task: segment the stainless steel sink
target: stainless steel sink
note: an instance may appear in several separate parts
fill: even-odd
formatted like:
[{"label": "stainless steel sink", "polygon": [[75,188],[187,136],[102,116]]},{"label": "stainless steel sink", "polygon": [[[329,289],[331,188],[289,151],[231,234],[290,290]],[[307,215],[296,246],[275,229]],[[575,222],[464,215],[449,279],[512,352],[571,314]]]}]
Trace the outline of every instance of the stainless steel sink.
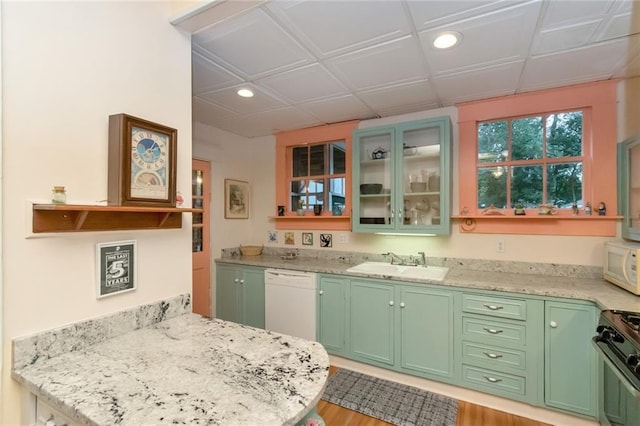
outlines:
[{"label": "stainless steel sink", "polygon": [[404,278],[421,279],[433,281],[442,282],[450,269],[445,267],[429,266],[425,267],[421,266],[395,265],[383,262],[365,262],[347,269],[346,271],[352,273],[357,273],[384,276],[389,276],[399,278]]}]

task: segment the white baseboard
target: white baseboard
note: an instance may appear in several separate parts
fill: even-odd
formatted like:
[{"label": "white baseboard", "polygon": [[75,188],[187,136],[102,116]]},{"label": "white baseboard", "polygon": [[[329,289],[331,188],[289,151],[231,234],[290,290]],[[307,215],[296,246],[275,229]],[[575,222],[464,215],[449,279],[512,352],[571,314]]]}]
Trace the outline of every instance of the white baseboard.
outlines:
[{"label": "white baseboard", "polygon": [[541,422],[559,426],[596,426],[600,424],[596,421],[577,417],[535,406],[455,386],[376,367],[336,356],[330,354],[330,361],[331,365],[370,375],[376,377],[415,387],[450,397],[459,400],[483,406]]}]

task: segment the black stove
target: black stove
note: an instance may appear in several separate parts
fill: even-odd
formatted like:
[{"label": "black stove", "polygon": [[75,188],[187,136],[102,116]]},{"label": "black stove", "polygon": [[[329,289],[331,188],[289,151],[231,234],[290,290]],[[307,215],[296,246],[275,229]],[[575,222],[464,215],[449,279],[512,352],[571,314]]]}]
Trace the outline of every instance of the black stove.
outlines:
[{"label": "black stove", "polygon": [[614,310],[606,310],[601,312],[599,323],[597,327],[597,335],[592,339],[595,345],[604,354],[609,365],[616,370],[620,379],[624,378],[633,389],[640,392],[640,313]]}]

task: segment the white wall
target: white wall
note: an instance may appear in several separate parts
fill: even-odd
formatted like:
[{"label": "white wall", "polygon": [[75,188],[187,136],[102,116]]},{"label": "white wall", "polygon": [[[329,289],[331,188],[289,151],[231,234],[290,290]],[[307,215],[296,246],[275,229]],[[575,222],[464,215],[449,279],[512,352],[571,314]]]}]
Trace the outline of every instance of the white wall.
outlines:
[{"label": "white wall", "polygon": [[[191,146],[191,81],[190,38],[168,23],[176,6],[166,2],[3,2],[2,21],[3,105],[3,196],[2,223],[4,302],[3,330],[2,411],[1,425],[19,424],[19,387],[10,377],[10,343],[12,338],[51,328],[185,293],[191,290],[191,250],[190,215],[185,215],[182,230],[144,231],[68,234],[45,238],[26,239],[27,221],[25,200],[49,200],[52,185],[66,185],[68,203],[93,202],[107,198],[107,144],[109,115],[124,112],[178,129],[178,190],[190,195]],[[133,238],[138,241],[138,287],[136,291],[97,300],[95,289],[95,243]]]},{"label": "white wall", "polygon": [[[275,137],[271,136],[251,139],[240,136],[197,122],[193,129],[193,158],[209,161],[211,165],[211,231],[212,285],[211,289],[212,301],[212,315],[215,316],[215,264],[213,260],[220,257],[221,249],[241,245],[262,244],[266,241],[268,217],[274,210],[269,208],[275,201]],[[224,181],[227,178],[250,182],[251,194],[249,219],[224,219]]]}]

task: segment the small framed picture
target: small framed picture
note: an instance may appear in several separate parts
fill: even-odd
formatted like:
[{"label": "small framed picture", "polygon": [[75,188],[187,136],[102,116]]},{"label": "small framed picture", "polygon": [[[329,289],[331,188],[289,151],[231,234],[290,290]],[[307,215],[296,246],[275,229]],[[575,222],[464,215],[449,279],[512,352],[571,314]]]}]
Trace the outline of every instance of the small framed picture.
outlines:
[{"label": "small framed picture", "polygon": [[320,247],[324,247],[327,248],[332,247],[332,234],[320,234]]},{"label": "small framed picture", "polygon": [[100,298],[134,290],[136,289],[137,282],[136,271],[136,240],[129,240],[127,241],[121,241],[100,243],[96,244],[97,295],[97,298]]},{"label": "small framed picture", "polygon": [[225,206],[224,217],[227,219],[249,219],[250,195],[250,186],[248,182],[241,181],[230,179],[225,179]]},{"label": "small framed picture", "polygon": [[305,245],[313,245],[313,233],[309,233],[303,232],[302,235],[302,244]]},{"label": "small framed picture", "polygon": [[295,243],[295,236],[294,232],[285,232],[284,235],[285,244],[290,245],[294,245]]}]

